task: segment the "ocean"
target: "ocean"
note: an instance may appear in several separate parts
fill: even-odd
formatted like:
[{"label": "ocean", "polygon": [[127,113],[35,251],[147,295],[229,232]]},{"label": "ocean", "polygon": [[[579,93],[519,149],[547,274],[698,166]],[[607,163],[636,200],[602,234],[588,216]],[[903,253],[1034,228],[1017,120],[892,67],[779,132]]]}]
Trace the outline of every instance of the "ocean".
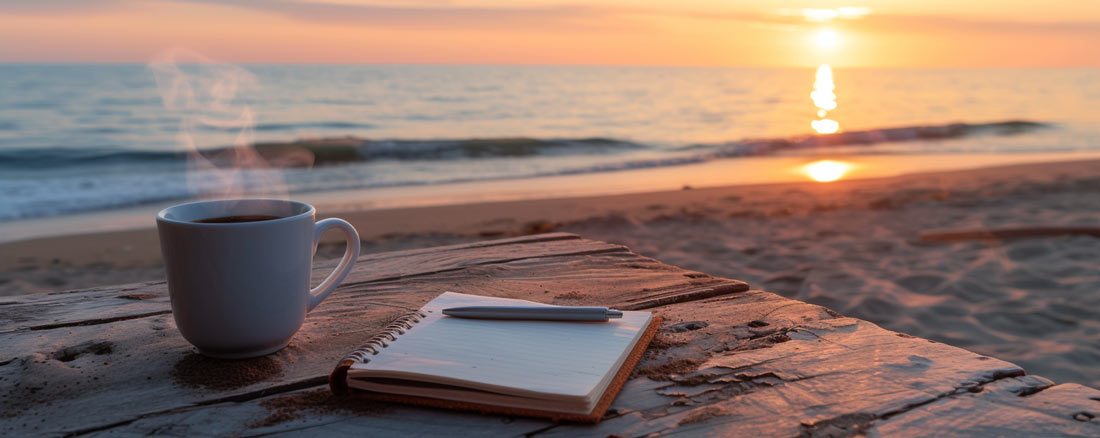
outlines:
[{"label": "ocean", "polygon": [[[291,195],[353,189],[454,184],[460,182],[609,172],[642,168],[658,168],[762,156],[821,155],[1020,154],[1100,151],[1100,71],[1084,69],[1024,70],[977,69],[940,70],[831,69],[823,84],[822,69],[559,66],[157,65],[0,65],[0,222],[170,202],[226,193],[261,195],[282,191]],[[822,119],[835,123],[837,134],[816,134],[811,124]]]}]

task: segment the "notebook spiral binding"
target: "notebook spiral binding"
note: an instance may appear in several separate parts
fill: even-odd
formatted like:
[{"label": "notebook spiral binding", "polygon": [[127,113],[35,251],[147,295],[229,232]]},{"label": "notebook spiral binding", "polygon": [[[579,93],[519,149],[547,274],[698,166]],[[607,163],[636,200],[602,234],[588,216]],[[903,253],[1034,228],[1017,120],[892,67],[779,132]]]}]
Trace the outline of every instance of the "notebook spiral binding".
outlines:
[{"label": "notebook spiral binding", "polygon": [[388,347],[390,343],[396,341],[398,335],[402,335],[414,325],[427,316],[427,314],[421,311],[416,311],[398,317],[377,334],[348,354],[343,360],[351,360],[362,363],[368,363],[370,360],[368,356],[377,355],[380,349]]}]

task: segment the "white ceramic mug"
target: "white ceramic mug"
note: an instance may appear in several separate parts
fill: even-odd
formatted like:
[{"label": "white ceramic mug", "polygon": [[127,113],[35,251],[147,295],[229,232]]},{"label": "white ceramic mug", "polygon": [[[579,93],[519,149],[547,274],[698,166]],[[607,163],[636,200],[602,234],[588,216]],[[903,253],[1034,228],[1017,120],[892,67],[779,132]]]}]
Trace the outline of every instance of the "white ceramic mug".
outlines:
[{"label": "white ceramic mug", "polygon": [[[315,221],[315,208],[303,202],[269,199],[243,199],[187,203],[167,208],[157,214],[157,223],[175,322],[182,335],[204,355],[219,358],[247,358],[269,354],[284,348],[301,326],[307,313],[328,296],[351,270],[359,255],[360,241],[356,230],[344,220],[334,218]],[[314,288],[309,289],[313,256],[322,233],[334,227],[344,231],[347,242],[346,252],[334,272]],[[203,223],[198,221],[232,216],[275,216],[275,219],[230,223]]]}]

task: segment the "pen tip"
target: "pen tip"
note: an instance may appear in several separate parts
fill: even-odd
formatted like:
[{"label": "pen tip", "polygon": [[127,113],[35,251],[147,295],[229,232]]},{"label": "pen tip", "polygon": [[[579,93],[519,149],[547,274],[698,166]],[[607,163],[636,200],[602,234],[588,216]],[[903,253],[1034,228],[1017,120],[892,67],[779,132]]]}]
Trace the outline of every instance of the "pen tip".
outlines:
[{"label": "pen tip", "polygon": [[608,309],[607,314],[608,318],[621,318],[623,315],[622,311],[617,310],[613,309]]}]

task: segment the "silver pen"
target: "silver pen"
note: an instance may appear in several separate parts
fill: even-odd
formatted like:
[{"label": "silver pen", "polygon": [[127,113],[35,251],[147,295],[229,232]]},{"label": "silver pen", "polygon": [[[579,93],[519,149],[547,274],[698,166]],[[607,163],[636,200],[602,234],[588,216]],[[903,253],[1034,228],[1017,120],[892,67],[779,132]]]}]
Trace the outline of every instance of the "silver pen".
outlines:
[{"label": "silver pen", "polygon": [[442,313],[449,316],[462,318],[483,319],[541,320],[550,321],[606,321],[610,318],[620,318],[624,315],[621,311],[604,307],[543,306],[466,306],[443,309]]}]

